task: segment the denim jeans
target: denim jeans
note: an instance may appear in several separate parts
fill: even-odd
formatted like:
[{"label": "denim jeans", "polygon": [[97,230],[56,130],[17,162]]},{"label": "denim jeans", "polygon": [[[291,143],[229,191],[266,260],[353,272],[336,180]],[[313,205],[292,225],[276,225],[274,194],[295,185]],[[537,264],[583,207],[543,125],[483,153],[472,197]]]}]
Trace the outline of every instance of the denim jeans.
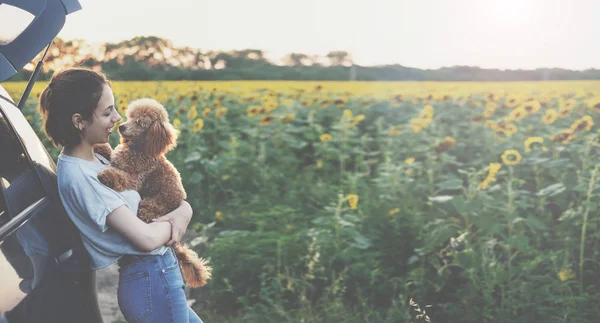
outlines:
[{"label": "denim jeans", "polygon": [[127,322],[153,322],[196,323],[203,322],[187,303],[183,277],[177,260],[172,249],[168,248],[164,255],[147,255],[139,256],[129,255],[123,256],[119,263],[118,304]]}]

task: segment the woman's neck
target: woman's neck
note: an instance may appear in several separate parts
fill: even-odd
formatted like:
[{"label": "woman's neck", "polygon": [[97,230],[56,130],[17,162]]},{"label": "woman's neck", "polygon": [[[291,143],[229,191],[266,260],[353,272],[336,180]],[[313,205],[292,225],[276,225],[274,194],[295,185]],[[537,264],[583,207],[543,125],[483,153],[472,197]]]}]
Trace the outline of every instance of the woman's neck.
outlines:
[{"label": "woman's neck", "polygon": [[90,145],[82,141],[79,145],[64,147],[63,153],[69,156],[79,158],[90,161],[95,162],[99,162],[94,153],[93,146]]}]

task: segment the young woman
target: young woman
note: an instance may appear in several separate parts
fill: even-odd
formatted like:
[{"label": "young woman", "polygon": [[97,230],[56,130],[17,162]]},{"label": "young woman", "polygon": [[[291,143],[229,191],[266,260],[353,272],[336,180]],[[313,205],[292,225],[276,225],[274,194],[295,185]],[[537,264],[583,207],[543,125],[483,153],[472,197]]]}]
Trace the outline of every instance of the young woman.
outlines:
[{"label": "young woman", "polygon": [[118,261],[119,269],[118,302],[125,319],[129,322],[202,322],[187,303],[182,275],[178,263],[170,246],[180,240],[185,232],[192,215],[190,204],[185,201],[175,210],[148,224],[136,217],[140,196],[136,191],[117,192],[100,183],[96,175],[104,168],[110,166],[109,161],[94,152],[94,145],[108,142],[112,129],[122,119],[114,105],[114,98],[109,81],[101,74],[84,68],[71,68],[55,74],[40,96],[39,108],[43,118],[43,128],[54,145],[63,147],[58,159],[58,186],[60,197],[69,216],[80,231],[83,242],[92,259],[92,269],[100,269]]}]

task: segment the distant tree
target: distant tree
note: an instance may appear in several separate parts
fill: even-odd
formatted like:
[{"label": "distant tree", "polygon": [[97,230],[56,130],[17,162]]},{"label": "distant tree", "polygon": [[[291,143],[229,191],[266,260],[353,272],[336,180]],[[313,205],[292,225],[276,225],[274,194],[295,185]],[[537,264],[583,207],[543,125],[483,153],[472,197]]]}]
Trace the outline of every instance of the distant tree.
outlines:
[{"label": "distant tree", "polygon": [[288,66],[299,67],[303,66],[312,65],[313,62],[309,56],[305,54],[299,53],[290,53],[284,57],[284,63]]},{"label": "distant tree", "polygon": [[326,56],[329,60],[331,65],[334,66],[348,66],[352,65],[352,61],[351,57],[349,53],[345,51],[330,51]]}]

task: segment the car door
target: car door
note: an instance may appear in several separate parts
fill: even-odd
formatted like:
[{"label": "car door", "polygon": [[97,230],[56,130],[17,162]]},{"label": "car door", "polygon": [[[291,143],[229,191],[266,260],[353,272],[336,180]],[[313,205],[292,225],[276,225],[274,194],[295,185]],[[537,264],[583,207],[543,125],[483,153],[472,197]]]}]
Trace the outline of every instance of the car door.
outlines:
[{"label": "car door", "polygon": [[95,274],[90,268],[88,255],[82,245],[80,235],[64,211],[57,191],[56,178],[56,166],[32,128],[19,110],[0,86],[0,292],[0,311],[11,323],[26,322],[102,322],[97,300]]}]

